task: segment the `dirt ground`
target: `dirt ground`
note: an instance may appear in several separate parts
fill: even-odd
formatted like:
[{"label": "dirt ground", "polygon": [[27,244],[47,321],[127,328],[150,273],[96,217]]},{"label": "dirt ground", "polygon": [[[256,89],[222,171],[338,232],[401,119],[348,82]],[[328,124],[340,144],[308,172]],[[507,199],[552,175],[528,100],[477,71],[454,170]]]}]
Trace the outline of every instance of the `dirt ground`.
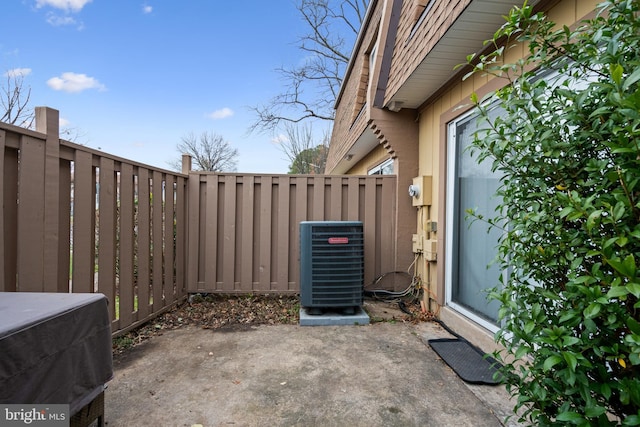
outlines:
[{"label": "dirt ground", "polygon": [[[244,295],[196,294],[190,296],[187,301],[161,315],[147,324],[115,339],[113,343],[114,358],[154,336],[160,336],[167,331],[192,326],[209,329],[242,330],[256,325],[299,324],[299,295],[262,295],[250,294]],[[372,323],[384,321],[394,321],[414,323],[431,320],[433,315],[422,312],[418,304],[410,303],[403,304],[403,312],[397,302],[388,302],[368,299],[363,306],[370,316]]]}]

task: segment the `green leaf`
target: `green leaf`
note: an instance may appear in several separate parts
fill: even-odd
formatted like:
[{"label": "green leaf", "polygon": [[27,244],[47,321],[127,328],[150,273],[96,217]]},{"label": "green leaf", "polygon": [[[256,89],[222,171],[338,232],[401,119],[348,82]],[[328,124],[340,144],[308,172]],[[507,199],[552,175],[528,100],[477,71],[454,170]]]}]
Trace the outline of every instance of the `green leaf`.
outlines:
[{"label": "green leaf", "polygon": [[625,204],[621,201],[619,201],[615,206],[613,210],[613,216],[615,221],[618,221],[624,216],[625,212]]},{"label": "green leaf", "polygon": [[568,336],[563,338],[563,346],[566,347],[580,343],[581,340],[579,338],[570,336]]},{"label": "green leaf", "polygon": [[602,385],[601,383],[600,391],[604,398],[608,400],[610,398],[611,394],[611,389],[609,385],[610,384],[604,383]]},{"label": "green leaf", "polygon": [[527,334],[531,334],[535,328],[536,327],[536,323],[532,320],[526,323],[523,329],[526,335]]},{"label": "green leaf", "polygon": [[633,282],[626,285],[626,289],[637,298],[640,298],[640,284]]},{"label": "green leaf", "polygon": [[559,421],[570,422],[574,424],[579,424],[583,422],[585,418],[581,415],[575,412],[564,412],[560,414],[559,414],[557,418],[556,417],[557,421]]},{"label": "green leaf", "polygon": [[596,418],[602,415],[606,412],[605,408],[601,406],[587,406],[585,409],[585,416],[589,418]]},{"label": "green leaf", "polygon": [[619,64],[611,64],[610,67],[610,71],[612,79],[617,85],[620,85],[622,81],[622,78],[624,71],[623,67]]},{"label": "green leaf", "polygon": [[632,254],[630,254],[621,262],[616,259],[611,259],[607,260],[607,263],[618,272],[623,275],[627,277],[634,277],[636,272],[635,260]]},{"label": "green leaf", "polygon": [[516,352],[515,353],[515,357],[516,359],[520,359],[526,355],[530,353],[530,348],[525,346],[519,346]]},{"label": "green leaf", "polygon": [[575,372],[576,367],[578,362],[576,357],[573,353],[567,352],[562,352],[563,357],[572,372]]},{"label": "green leaf", "polygon": [[640,416],[638,415],[631,415],[627,417],[623,420],[623,425],[628,426],[639,426],[640,424]]},{"label": "green leaf", "polygon": [[626,323],[629,328],[634,334],[639,335],[640,335],[640,323],[637,322],[634,318],[630,317],[628,317]]},{"label": "green leaf", "polygon": [[563,362],[563,358],[557,355],[552,355],[547,358],[543,364],[543,367],[544,371],[548,371],[552,368],[559,363]]},{"label": "green leaf", "polygon": [[596,317],[600,312],[602,307],[601,304],[595,303],[591,303],[583,312],[585,318],[590,319],[592,319]]},{"label": "green leaf", "polygon": [[622,87],[623,90],[628,90],[630,86],[637,82],[640,78],[640,68],[637,68],[633,73],[626,78]]},{"label": "green leaf", "polygon": [[611,287],[607,293],[607,297],[610,298],[619,298],[619,297],[628,295],[630,293],[625,286],[613,286],[615,287]]},{"label": "green leaf", "polygon": [[590,232],[596,224],[596,220],[600,218],[602,214],[602,210],[596,210],[589,215],[587,219],[587,228]]}]

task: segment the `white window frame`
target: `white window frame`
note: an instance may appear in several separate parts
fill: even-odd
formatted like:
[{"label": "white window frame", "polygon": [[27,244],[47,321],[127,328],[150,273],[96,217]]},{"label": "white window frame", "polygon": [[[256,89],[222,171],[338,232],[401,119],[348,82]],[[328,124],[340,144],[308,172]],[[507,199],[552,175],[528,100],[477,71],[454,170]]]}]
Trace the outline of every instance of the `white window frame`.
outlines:
[{"label": "white window frame", "polygon": [[[452,261],[453,255],[453,250],[454,226],[447,226],[445,236],[446,241],[445,260],[445,305],[479,325],[495,334],[500,328],[498,325],[474,313],[465,307],[453,301],[453,265]],[[457,153],[455,128],[458,123],[471,117],[477,115],[477,111],[473,109],[460,115],[448,123],[446,128],[447,156],[447,173],[446,196],[446,213],[447,223],[451,223],[454,215],[454,203],[452,202],[455,192],[455,179],[451,176],[456,170],[456,159]]]},{"label": "white window frame", "polygon": [[[393,169],[394,163],[394,159],[390,158],[375,166],[367,171],[368,176],[369,175],[390,175],[394,174],[394,167]],[[385,169],[389,167],[390,165],[391,167],[392,172],[390,173],[384,173]]]}]

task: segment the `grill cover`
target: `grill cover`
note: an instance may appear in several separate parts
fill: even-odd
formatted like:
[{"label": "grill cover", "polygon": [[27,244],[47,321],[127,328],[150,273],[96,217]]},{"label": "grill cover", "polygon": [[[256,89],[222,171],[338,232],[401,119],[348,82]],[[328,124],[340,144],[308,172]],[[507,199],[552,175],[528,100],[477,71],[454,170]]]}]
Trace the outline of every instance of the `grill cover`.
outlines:
[{"label": "grill cover", "polygon": [[70,414],[74,414],[103,392],[105,383],[113,377],[112,364],[111,331],[106,297],[101,294],[85,294],[0,292],[0,404],[69,404]]}]

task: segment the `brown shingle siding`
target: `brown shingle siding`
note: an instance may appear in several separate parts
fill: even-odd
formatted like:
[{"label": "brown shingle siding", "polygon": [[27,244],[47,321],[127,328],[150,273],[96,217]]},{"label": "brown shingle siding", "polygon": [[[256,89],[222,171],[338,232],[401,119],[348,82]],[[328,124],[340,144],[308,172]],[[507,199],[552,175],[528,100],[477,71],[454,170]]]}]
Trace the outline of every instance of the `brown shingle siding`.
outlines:
[{"label": "brown shingle siding", "polygon": [[415,3],[410,1],[404,1],[401,13],[400,23],[398,29],[390,75],[385,100],[389,100],[402,84],[415,69],[469,4],[471,0],[435,0],[424,19],[419,22],[417,28],[413,16],[415,12]]},{"label": "brown shingle siding", "polygon": [[369,116],[367,107],[362,111],[367,99],[369,79],[369,54],[378,34],[378,29],[382,14],[382,9],[385,2],[378,2],[371,18],[370,23],[352,59],[352,67],[349,75],[345,76],[341,96],[336,107],[336,112],[329,153],[326,166],[326,171],[331,172],[342,158],[347,154],[352,146],[365,129]]}]

